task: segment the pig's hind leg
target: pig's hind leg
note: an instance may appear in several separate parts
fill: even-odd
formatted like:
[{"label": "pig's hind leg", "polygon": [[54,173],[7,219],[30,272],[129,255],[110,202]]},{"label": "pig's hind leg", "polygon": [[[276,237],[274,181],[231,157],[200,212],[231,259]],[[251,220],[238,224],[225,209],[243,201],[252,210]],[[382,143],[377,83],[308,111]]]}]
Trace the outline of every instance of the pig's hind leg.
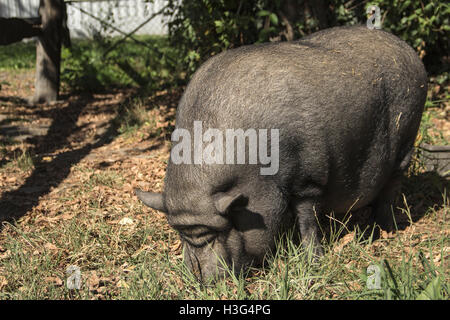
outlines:
[{"label": "pig's hind leg", "polygon": [[389,232],[394,231],[394,209],[396,198],[401,189],[401,180],[404,172],[408,167],[415,149],[411,147],[405,156],[400,158],[401,160],[396,169],[391,176],[391,178],[378,195],[373,204],[373,217],[376,224],[381,227],[382,230]]},{"label": "pig's hind leg", "polygon": [[401,177],[399,174],[395,174],[383,188],[375,200],[373,204],[373,218],[375,223],[383,230],[389,232],[393,231],[394,227],[393,208],[397,194],[400,189],[401,183]]}]

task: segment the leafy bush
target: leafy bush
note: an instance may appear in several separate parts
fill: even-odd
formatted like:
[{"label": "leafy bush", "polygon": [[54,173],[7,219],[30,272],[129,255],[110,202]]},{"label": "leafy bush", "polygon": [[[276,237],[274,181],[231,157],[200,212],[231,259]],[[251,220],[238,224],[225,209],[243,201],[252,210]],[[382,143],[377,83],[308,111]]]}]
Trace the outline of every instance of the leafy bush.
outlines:
[{"label": "leafy bush", "polygon": [[259,8],[255,1],[226,0],[203,0],[199,1],[191,0],[185,0],[181,2],[176,0],[169,0],[169,9],[164,13],[170,17],[169,26],[171,39],[171,43],[179,49],[183,62],[191,73],[195,70],[200,62],[210,56],[230,48],[241,45],[256,42],[258,31],[255,22]]},{"label": "leafy bush", "polygon": [[440,58],[448,54],[450,50],[448,35],[450,31],[450,5],[444,1],[428,0],[429,1],[405,0],[393,0],[389,1],[383,0],[375,0],[372,2],[385,10],[384,17],[383,28],[395,34],[406,41],[417,50],[421,58],[423,58],[425,64],[434,69],[428,71],[441,72],[441,65],[434,63]]},{"label": "leafy bush", "polygon": [[130,40],[113,47],[117,38],[104,38],[98,37],[93,40],[84,40],[74,41],[71,48],[62,48],[62,59],[61,80],[73,90],[96,91],[117,87],[162,88],[167,84],[177,83],[180,76],[179,67],[175,56],[175,52],[168,44],[166,37],[148,36],[139,38],[141,45]]},{"label": "leafy bush", "polygon": [[29,41],[25,42],[20,42],[12,44],[5,46],[1,46],[0,55],[0,69],[31,69],[35,67],[36,59],[36,45],[34,41]]},{"label": "leafy bush", "polygon": [[298,38],[324,28],[340,25],[366,24],[366,8],[373,3],[381,8],[383,29],[392,32],[406,41],[419,52],[430,72],[442,72],[444,63],[441,59],[450,52],[448,33],[450,29],[450,6],[444,2],[433,0],[374,0],[370,2],[363,0],[244,0],[169,0],[169,7],[165,14],[169,17],[169,31],[171,42],[180,52],[185,68],[191,72],[195,71],[199,64],[211,56],[226,49],[257,42],[274,41]]}]

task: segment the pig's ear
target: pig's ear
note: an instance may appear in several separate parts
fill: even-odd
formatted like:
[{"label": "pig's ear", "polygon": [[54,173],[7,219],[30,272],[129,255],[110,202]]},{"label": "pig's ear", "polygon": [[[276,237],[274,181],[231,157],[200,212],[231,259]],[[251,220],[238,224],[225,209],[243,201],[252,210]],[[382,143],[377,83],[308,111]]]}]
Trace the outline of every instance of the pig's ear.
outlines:
[{"label": "pig's ear", "polygon": [[239,202],[244,198],[242,194],[240,193],[233,194],[229,194],[224,192],[219,192],[213,195],[213,200],[216,208],[219,212],[220,214],[224,214],[228,212],[231,207]]},{"label": "pig's ear", "polygon": [[147,192],[145,192],[139,189],[135,189],[135,193],[140,200],[146,205],[153,209],[167,213],[167,210],[164,204],[163,197],[161,193]]}]

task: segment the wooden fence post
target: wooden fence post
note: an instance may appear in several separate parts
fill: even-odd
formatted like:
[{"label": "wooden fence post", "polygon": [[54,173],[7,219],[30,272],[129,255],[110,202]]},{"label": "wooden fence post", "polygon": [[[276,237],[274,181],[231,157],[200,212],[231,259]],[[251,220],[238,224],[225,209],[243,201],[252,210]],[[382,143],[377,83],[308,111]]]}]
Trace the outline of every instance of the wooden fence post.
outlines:
[{"label": "wooden fence post", "polygon": [[38,38],[36,53],[36,65],[35,94],[31,101],[33,103],[41,103],[50,102],[58,100],[60,79],[61,46],[63,35],[63,24],[66,17],[66,8],[64,0],[40,0],[39,13],[41,17],[42,25],[42,33]]}]

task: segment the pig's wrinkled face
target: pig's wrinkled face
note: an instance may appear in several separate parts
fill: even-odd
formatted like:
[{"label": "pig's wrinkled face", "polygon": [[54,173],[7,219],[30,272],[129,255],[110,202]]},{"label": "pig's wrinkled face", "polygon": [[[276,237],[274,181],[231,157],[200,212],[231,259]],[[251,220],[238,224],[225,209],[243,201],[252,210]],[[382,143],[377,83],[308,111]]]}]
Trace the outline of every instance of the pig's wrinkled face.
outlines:
[{"label": "pig's wrinkled face", "polygon": [[[203,191],[192,189],[188,192],[169,192],[163,194],[136,191],[139,198],[147,205],[155,209],[165,212],[168,222],[180,235],[183,242],[184,260],[188,267],[197,275],[198,279],[204,281],[219,276],[226,276],[228,271],[238,273],[245,270],[251,265],[261,264],[267,252],[274,247],[275,239],[286,216],[287,205],[281,193],[275,188],[266,187],[257,189],[253,186],[245,190],[241,189],[230,190],[209,194]],[[248,189],[257,190],[252,193]]]},{"label": "pig's wrinkled face", "polygon": [[194,203],[180,199],[180,195],[167,194],[166,201],[168,211],[167,218],[170,225],[179,232],[184,244],[184,258],[185,262],[193,272],[197,274],[199,279],[204,280],[218,276],[226,276],[228,272],[238,273],[247,269],[251,265],[258,265],[262,263],[267,252],[274,247],[275,238],[283,224],[281,220],[286,209],[286,205],[280,193],[275,190],[264,190],[260,188],[259,192],[251,194],[247,191],[242,189],[216,193],[207,197],[193,197],[198,200]]},{"label": "pig's wrinkled face", "polygon": [[246,240],[244,235],[236,229],[230,216],[243,209],[240,205],[245,204],[245,199],[236,196],[225,199],[225,209],[223,213],[219,212],[212,202],[210,203],[199,202],[195,211],[183,209],[178,210],[176,209],[168,208],[167,218],[169,223],[174,229],[178,231],[183,242],[184,260],[187,265],[201,281],[207,281],[212,278],[226,276],[227,269],[233,272],[238,272],[249,266],[254,258],[246,250],[245,246]]},{"label": "pig's wrinkled face", "polygon": [[[186,264],[197,277],[201,281],[208,281],[217,277],[221,277],[226,276],[228,272],[233,272],[237,273],[241,270],[245,270],[250,265],[252,261],[245,253],[243,246],[243,242],[238,232],[230,228],[228,231],[218,233],[204,230],[204,235],[194,236],[186,236],[186,233],[180,232],[180,235],[183,241],[184,256],[184,260]],[[203,227],[198,227],[195,232],[202,232]]]}]

